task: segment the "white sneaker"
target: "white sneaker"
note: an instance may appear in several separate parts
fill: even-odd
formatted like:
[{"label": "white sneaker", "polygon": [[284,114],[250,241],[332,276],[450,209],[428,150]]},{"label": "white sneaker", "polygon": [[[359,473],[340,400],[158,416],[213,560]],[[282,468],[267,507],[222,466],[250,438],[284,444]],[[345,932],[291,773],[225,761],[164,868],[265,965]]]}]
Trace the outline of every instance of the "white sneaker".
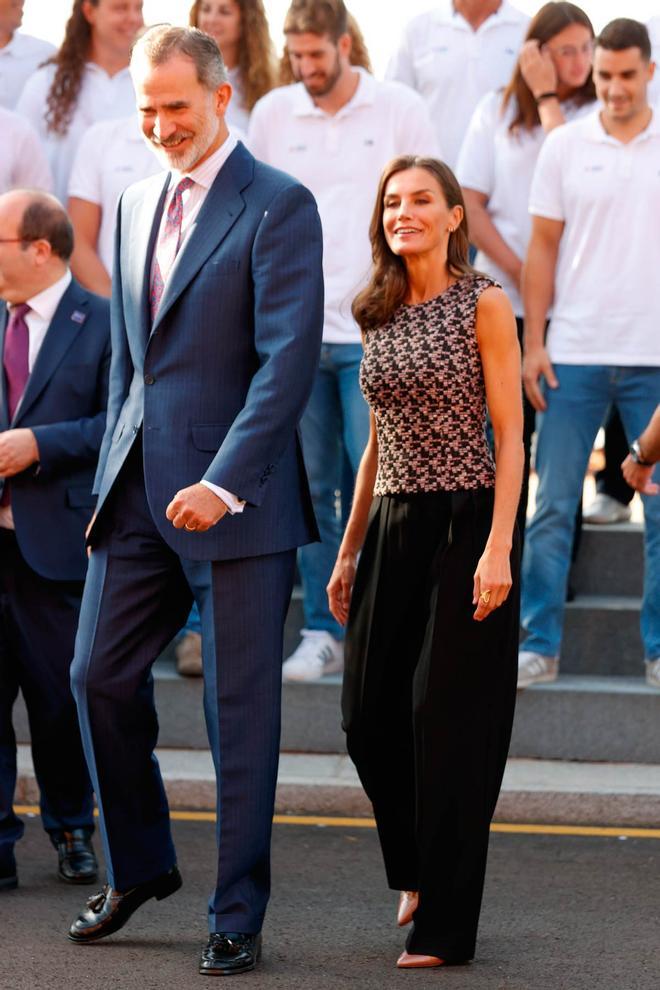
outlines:
[{"label": "white sneaker", "polygon": [[631,517],[631,509],[629,505],[624,505],[616,499],[604,493],[598,493],[593,501],[583,512],[583,520],[588,523],[595,524],[609,524],[629,521]]},{"label": "white sneaker", "polygon": [[660,657],[645,662],[646,668],[646,683],[650,686],[656,688],[660,688]]},{"label": "white sneaker", "polygon": [[537,683],[544,683],[551,682],[557,679],[559,667],[559,658],[545,656],[531,651],[521,650],[518,659],[519,665],[517,687],[521,689]]},{"label": "white sneaker", "polygon": [[312,681],[317,680],[328,674],[338,673],[343,670],[344,656],[343,644],[326,631],[309,630],[301,629],[302,641],[292,655],[283,663],[282,672],[283,681]]}]

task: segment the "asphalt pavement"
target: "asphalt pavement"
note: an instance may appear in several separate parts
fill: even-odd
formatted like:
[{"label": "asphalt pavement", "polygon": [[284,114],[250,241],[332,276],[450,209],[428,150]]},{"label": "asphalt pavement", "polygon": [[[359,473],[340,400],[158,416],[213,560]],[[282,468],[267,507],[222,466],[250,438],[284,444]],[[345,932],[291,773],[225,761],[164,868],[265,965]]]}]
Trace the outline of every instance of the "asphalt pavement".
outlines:
[{"label": "asphalt pavement", "polygon": [[[246,990],[388,990],[403,987],[484,990],[659,990],[660,978],[660,839],[513,834],[493,834],[477,957],[469,966],[414,972],[397,971],[395,963],[405,938],[394,922],[397,895],[386,889],[375,830],[371,828],[283,825],[275,825],[273,848],[273,894],[264,932],[264,956],[259,970],[232,979]],[[214,825],[208,821],[176,821],[173,826],[185,886],[167,901],[144,904],[121,933],[92,946],[74,946],[64,937],[69,923],[94,888],[74,888],[57,881],[54,855],[37,818],[27,818],[25,836],[18,848],[20,888],[0,895],[0,990],[106,990],[186,990],[205,987],[212,978],[197,975],[197,958],[205,937],[205,911],[214,863]]]}]

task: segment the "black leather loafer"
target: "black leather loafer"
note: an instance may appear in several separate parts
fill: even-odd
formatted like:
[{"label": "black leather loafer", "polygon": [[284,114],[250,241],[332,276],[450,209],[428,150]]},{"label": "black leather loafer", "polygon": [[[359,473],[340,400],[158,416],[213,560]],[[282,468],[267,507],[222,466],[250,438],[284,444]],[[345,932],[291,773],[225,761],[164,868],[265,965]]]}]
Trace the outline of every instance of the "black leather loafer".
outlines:
[{"label": "black leather loafer", "polygon": [[58,877],[65,882],[73,884],[88,884],[93,883],[97,880],[98,872],[98,864],[92,844],[90,831],[83,828],[51,834],[51,840],[58,853]]},{"label": "black leather loafer", "polygon": [[18,886],[18,879],[15,858],[12,856],[0,863],[0,892],[17,888]]},{"label": "black leather loafer", "polygon": [[253,970],[259,960],[261,953],[261,934],[227,933],[211,933],[206,946],[202,952],[199,969],[200,973],[214,976],[233,975]]},{"label": "black leather loafer", "polygon": [[84,943],[95,941],[120,930],[137,908],[150,899],[162,900],[178,890],[182,884],[182,879],[176,864],[170,871],[151,881],[137,886],[122,894],[106,884],[101,892],[87,900],[87,906],[76,919],[69,930],[68,937],[75,942]]}]

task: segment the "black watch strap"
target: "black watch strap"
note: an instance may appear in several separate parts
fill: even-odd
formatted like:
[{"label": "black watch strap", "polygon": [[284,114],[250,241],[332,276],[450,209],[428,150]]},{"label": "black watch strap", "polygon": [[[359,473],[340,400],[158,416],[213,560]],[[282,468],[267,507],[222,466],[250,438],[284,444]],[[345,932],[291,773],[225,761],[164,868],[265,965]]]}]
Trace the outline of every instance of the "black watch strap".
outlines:
[{"label": "black watch strap", "polygon": [[629,451],[632,458],[638,465],[648,467],[652,466],[653,462],[644,459],[638,440],[634,440],[629,447]]}]

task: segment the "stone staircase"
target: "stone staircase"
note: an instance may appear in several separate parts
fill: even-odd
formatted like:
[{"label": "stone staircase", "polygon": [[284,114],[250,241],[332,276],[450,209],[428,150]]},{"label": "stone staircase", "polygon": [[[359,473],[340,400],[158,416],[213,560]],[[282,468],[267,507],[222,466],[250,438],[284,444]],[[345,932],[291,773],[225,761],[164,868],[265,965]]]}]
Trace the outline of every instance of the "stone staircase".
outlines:
[{"label": "stone staircase", "polygon": [[[660,692],[645,686],[639,623],[643,561],[643,526],[634,523],[604,527],[586,526],[572,582],[577,596],[568,606],[560,677],[554,684],[538,686],[519,693],[511,756],[522,758],[660,764]],[[340,679],[336,676],[313,684],[285,684],[282,751],[318,754],[345,753],[345,745],[339,715]],[[177,677],[171,651],[167,651],[154,668],[160,723],[160,747],[204,750],[207,745],[202,713],[202,683]],[[295,647],[302,622],[302,604],[299,590],[295,591],[285,634],[285,656]],[[22,743],[29,739],[24,711],[19,707],[16,720],[17,736]]]}]

